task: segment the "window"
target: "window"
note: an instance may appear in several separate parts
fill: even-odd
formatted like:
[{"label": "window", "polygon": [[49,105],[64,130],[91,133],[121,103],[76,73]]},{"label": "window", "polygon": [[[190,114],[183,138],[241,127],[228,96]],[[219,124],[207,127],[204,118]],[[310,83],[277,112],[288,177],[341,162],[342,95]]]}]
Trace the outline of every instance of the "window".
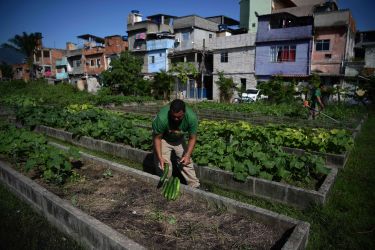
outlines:
[{"label": "window", "polygon": [[271,62],[294,62],[296,59],[296,46],[294,45],[288,45],[284,46],[272,46],[270,50]]},{"label": "window", "polygon": [[252,23],[252,26],[253,28],[256,27],[256,23]]},{"label": "window", "polygon": [[50,57],[50,52],[48,50],[44,50],[43,53],[43,57]]},{"label": "window", "polygon": [[90,65],[91,67],[95,66],[95,60],[90,60]]},{"label": "window", "polygon": [[332,54],[325,54],[325,59],[331,59],[332,58]]},{"label": "window", "polygon": [[150,58],[149,62],[152,64],[156,63],[155,62],[155,56],[150,56]]},{"label": "window", "polygon": [[212,38],[214,36],[211,34],[209,34],[209,38]]},{"label": "window", "polygon": [[330,49],[330,40],[328,39],[326,40],[317,40],[316,43],[316,51],[329,51]]},{"label": "window", "polygon": [[101,59],[99,57],[96,61],[97,65],[97,67],[100,67],[101,65]]},{"label": "window", "polygon": [[241,92],[245,92],[246,88],[246,78],[242,78],[240,79],[241,83]]},{"label": "window", "polygon": [[80,67],[81,65],[81,61],[80,60],[76,60],[74,61],[73,62],[73,67]]},{"label": "window", "polygon": [[228,61],[228,52],[224,52],[222,53],[221,54],[221,62],[223,63],[227,63]]},{"label": "window", "polygon": [[184,41],[186,41],[190,40],[190,33],[189,32],[186,32],[182,33],[182,40]]}]

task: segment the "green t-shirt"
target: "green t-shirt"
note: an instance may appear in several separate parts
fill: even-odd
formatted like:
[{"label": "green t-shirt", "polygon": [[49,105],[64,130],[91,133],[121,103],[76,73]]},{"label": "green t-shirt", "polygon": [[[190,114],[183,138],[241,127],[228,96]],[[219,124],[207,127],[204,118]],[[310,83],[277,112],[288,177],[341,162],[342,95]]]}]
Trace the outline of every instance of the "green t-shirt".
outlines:
[{"label": "green t-shirt", "polygon": [[186,106],[185,115],[178,127],[172,128],[170,122],[169,124],[168,115],[170,107],[165,105],[159,112],[155,118],[152,123],[153,134],[163,134],[163,139],[170,142],[175,142],[181,140],[186,132],[190,135],[193,135],[197,133],[198,125],[198,120],[196,114],[192,110],[192,109]]},{"label": "green t-shirt", "polygon": [[317,97],[321,97],[321,92],[319,88],[315,89],[313,92],[312,99],[312,103],[316,104],[317,102]]}]

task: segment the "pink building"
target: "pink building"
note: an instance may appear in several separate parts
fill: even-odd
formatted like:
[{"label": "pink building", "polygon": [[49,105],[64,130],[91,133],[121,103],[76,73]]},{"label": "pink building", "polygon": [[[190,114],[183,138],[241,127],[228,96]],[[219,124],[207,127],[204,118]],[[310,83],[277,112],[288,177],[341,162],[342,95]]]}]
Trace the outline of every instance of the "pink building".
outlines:
[{"label": "pink building", "polygon": [[314,14],[314,24],[315,28],[314,43],[312,54],[311,71],[321,76],[321,79],[328,84],[334,84],[339,83],[344,79],[345,71],[344,67],[346,62],[351,60],[354,56],[355,35],[356,29],[355,22],[349,10],[333,10],[335,11],[323,12]]}]

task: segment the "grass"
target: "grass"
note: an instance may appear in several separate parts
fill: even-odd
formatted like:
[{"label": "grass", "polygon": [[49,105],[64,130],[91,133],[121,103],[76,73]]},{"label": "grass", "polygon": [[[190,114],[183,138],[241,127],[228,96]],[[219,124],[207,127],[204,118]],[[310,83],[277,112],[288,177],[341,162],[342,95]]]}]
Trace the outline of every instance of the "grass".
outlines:
[{"label": "grass", "polygon": [[14,195],[6,188],[2,185],[0,185],[0,216],[1,220],[0,233],[0,249],[14,250],[23,249],[33,250],[52,249],[73,249],[84,249],[69,237],[63,234],[50,224],[48,223],[46,219],[35,212],[29,206]]},{"label": "grass", "polygon": [[344,169],[340,170],[329,199],[325,206],[315,206],[303,211],[286,206],[282,204],[274,203],[257,198],[250,198],[237,193],[228,191],[212,186],[207,187],[212,192],[279,213],[311,223],[309,239],[307,249],[375,249],[375,165],[375,136],[374,132],[375,124],[375,112],[372,111],[359,136],[356,140],[354,148]]}]

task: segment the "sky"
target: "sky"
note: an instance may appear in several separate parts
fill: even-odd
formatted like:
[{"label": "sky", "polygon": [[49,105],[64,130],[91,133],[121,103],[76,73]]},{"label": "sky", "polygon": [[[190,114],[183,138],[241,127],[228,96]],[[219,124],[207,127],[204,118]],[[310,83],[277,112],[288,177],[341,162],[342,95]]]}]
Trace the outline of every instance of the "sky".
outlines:
[{"label": "sky", "polygon": [[[204,17],[220,15],[224,15],[239,20],[240,13],[239,0],[123,0],[13,0],[4,0],[0,2],[0,44],[4,43],[16,35],[25,32],[30,33],[37,32],[41,32],[43,37],[43,46],[50,48],[65,48],[67,42],[79,43],[77,36],[85,34],[89,34],[101,37],[116,35],[126,35],[126,29],[127,17],[131,10],[139,10],[143,17],[156,14],[165,14],[178,16],[182,16],[194,14]],[[375,0],[338,0],[340,9],[350,9],[360,31],[375,30],[375,18],[374,14],[375,6]]]}]

